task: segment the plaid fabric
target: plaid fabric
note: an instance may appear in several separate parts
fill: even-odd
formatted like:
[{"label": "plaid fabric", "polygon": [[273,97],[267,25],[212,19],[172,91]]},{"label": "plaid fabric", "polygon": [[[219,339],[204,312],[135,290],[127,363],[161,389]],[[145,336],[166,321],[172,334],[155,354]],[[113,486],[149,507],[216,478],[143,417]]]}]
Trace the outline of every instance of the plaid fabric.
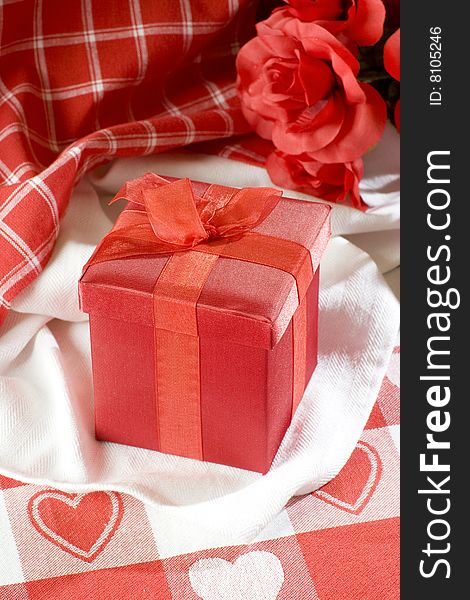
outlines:
[{"label": "plaid fabric", "polygon": [[235,55],[242,44],[253,35],[256,3],[252,0],[70,0],[8,0],[0,3],[0,323],[15,296],[41,272],[51,253],[72,187],[85,172],[117,156],[148,154],[207,140],[226,137],[249,131],[241,113],[235,91]]},{"label": "plaid fabric", "polygon": [[131,497],[111,492],[71,494],[0,478],[0,598],[7,600],[91,598],[129,600],[157,599],[250,600],[305,600],[396,600],[399,596],[399,437],[399,348],[396,348],[374,408],[362,436],[348,462],[336,478],[316,492],[292,499],[276,520],[250,545],[201,548],[187,526],[162,522],[152,508]]},{"label": "plaid fabric", "polygon": [[275,148],[271,141],[261,138],[254,133],[238,136],[228,139],[213,140],[192,145],[190,150],[194,152],[215,155],[247,163],[255,166],[264,167],[268,156]]}]

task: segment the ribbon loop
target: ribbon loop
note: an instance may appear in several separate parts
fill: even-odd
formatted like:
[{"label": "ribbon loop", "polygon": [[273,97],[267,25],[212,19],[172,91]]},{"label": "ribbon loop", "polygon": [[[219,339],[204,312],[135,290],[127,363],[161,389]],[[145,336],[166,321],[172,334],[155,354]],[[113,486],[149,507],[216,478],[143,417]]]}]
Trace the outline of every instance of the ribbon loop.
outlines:
[{"label": "ribbon loop", "polygon": [[142,193],[144,204],[148,219],[157,239],[163,242],[180,246],[184,248],[191,247],[208,238],[207,234],[196,207],[196,202],[192,187],[189,179],[182,179],[156,188],[144,189]]},{"label": "ribbon loop", "polygon": [[125,182],[114,197],[109,203],[109,205],[121,199],[125,199],[135,204],[144,206],[143,191],[146,191],[158,188],[169,183],[169,181],[153,173],[145,173],[144,175],[135,179]]},{"label": "ribbon loop", "polygon": [[201,217],[207,229],[208,225],[214,233],[211,237],[230,237],[237,236],[255,227],[269,215],[279,200],[282,192],[269,188],[246,188],[238,190],[227,188],[221,186],[211,185],[204,196],[204,200],[209,200],[201,213]]}]

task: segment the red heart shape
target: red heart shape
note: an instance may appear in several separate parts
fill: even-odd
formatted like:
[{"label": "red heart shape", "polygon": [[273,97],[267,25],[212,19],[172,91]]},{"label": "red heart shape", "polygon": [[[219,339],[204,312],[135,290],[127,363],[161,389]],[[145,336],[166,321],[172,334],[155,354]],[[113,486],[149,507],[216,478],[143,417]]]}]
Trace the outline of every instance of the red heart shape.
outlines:
[{"label": "red heart shape", "polygon": [[102,552],[112,538],[122,519],[123,511],[123,504],[120,495],[114,492],[97,492],[77,494],[72,494],[54,490],[45,490],[33,495],[28,504],[28,509],[31,522],[38,532],[48,540],[66,552],[77,558],[90,563]]},{"label": "red heart shape", "polygon": [[336,477],[327,484],[312,494],[322,500],[340,509],[353,514],[360,514],[371,498],[380,480],[382,472],[382,464],[377,450],[367,442],[359,441],[347,463]]}]

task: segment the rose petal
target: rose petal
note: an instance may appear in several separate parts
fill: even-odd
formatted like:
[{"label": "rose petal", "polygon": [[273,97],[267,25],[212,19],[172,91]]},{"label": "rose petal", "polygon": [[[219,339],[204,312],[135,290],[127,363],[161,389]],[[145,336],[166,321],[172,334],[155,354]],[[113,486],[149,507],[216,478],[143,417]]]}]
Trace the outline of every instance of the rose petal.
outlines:
[{"label": "rose petal", "polygon": [[257,113],[252,110],[246,102],[243,102],[243,96],[242,98],[241,107],[243,115],[247,121],[253,128],[259,136],[265,139],[270,140],[272,139],[275,122],[271,120],[263,118]]},{"label": "rose petal", "polygon": [[311,106],[315,104],[320,100],[326,97],[332,90],[335,84],[335,78],[330,65],[321,60],[303,54],[300,56],[299,77],[303,85],[307,105]]},{"label": "rose petal", "polygon": [[386,12],[382,0],[356,0],[356,14],[344,32],[360,46],[367,46],[375,44],[381,37],[383,33],[383,28]]},{"label": "rose petal", "polygon": [[397,29],[387,40],[384,46],[384,53],[383,57],[384,61],[384,66],[387,72],[396,80],[400,81],[400,29]]},{"label": "rose petal", "polygon": [[362,156],[373,146],[377,143],[382,135],[385,126],[387,115],[385,102],[377,91],[371,86],[367,84],[360,84],[366,96],[366,102],[362,104],[350,105],[346,113],[341,130],[329,145],[314,152],[314,157],[318,160],[325,163],[350,162],[355,160]]},{"label": "rose petal", "polygon": [[317,161],[309,155],[292,156],[275,150],[268,156],[266,166],[272,181],[279,186],[300,191],[331,202],[345,202],[363,211],[366,207],[360,196],[359,182],[363,174],[363,165],[362,160],[357,160],[351,163],[324,164]]},{"label": "rose petal", "polygon": [[356,78],[359,71],[359,63],[350,51],[331,34],[314,24],[302,24],[308,27],[300,27],[301,23],[298,28],[302,36],[302,44],[304,51],[301,56],[306,55],[327,61],[331,63],[331,67],[335,74],[341,81],[349,102],[364,102],[364,97]]},{"label": "rose petal", "polygon": [[366,46],[375,44],[382,37],[386,11],[382,0],[349,0],[349,6],[345,7],[346,2],[339,3],[338,0],[288,0],[288,6],[276,10],[277,15],[275,25],[279,28],[280,13],[284,15],[289,14],[304,22],[315,23],[335,35],[343,31],[351,40],[361,46]]},{"label": "rose petal", "polygon": [[340,56],[353,72],[357,75],[359,68],[359,63],[351,52],[332,33],[315,23],[304,23],[295,18],[285,19],[283,26],[283,30],[286,35],[299,41],[307,53],[317,58],[324,58],[323,56],[317,57],[316,54],[319,46],[328,49],[325,57],[330,57],[334,54]]},{"label": "rose petal", "polygon": [[285,153],[295,155],[305,152],[311,152],[316,151],[324,147],[334,140],[340,131],[345,117],[345,109],[344,102],[339,93],[336,93],[329,98],[324,108],[312,118],[310,126],[302,122],[296,126],[296,123],[291,124],[275,123],[272,132],[272,137],[274,145]]}]

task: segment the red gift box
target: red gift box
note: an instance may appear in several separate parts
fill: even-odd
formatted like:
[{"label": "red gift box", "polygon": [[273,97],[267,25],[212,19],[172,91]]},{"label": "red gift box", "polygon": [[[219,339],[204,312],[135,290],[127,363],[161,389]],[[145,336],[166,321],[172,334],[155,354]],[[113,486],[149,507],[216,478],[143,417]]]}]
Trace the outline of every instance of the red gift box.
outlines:
[{"label": "red gift box", "polygon": [[280,197],[280,192],[267,188],[251,188],[242,190],[186,180],[170,180],[149,174],[125,185],[116,197],[130,200],[109,235],[105,237],[85,267],[79,286],[81,308],[90,315],[96,438],[261,472],[267,472],[317,363],[317,336],[319,261],[330,236],[330,206]]}]

